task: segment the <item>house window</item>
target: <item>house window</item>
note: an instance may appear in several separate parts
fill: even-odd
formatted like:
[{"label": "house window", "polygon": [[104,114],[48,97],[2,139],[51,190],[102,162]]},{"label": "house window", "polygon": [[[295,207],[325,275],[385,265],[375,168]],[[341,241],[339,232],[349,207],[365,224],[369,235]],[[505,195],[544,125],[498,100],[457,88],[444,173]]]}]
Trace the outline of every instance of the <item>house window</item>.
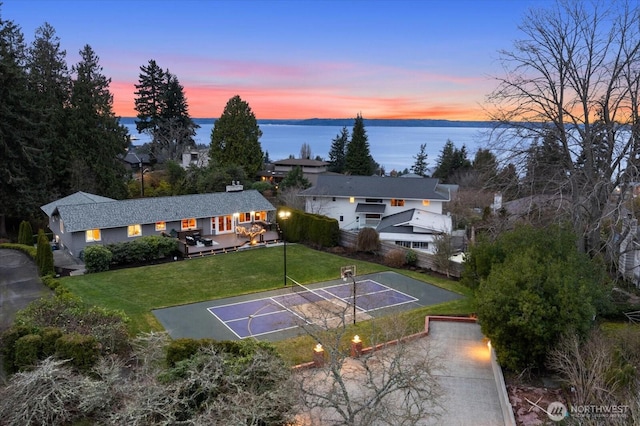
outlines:
[{"label": "house window", "polygon": [[255,212],[254,217],[256,221],[266,221],[267,215],[266,216],[266,211],[262,211],[258,212]]},{"label": "house window", "polygon": [[166,229],[166,222],[162,221],[158,222],[156,222],[155,226],[155,230],[158,231],[165,231]]},{"label": "house window", "polygon": [[60,233],[63,234],[64,232],[64,223],[62,219],[60,221]]},{"label": "house window", "polygon": [[313,201],[316,201],[316,197],[314,195],[312,198]]},{"label": "house window", "polygon": [[141,226],[140,224],[136,224],[132,225],[129,225],[127,229],[127,233],[128,237],[133,237],[140,236],[142,235]]},{"label": "house window", "polygon": [[243,212],[245,213],[240,213],[238,217],[239,222],[251,222],[251,214],[248,212]]},{"label": "house window", "polygon": [[186,219],[182,219],[181,222],[181,230],[189,230],[196,229],[196,219],[194,218],[190,218]]},{"label": "house window", "polygon": [[366,198],[365,201],[365,203],[383,203],[383,200],[381,199],[376,199]]},{"label": "house window", "polygon": [[405,200],[403,199],[391,199],[391,206],[402,207],[404,206],[405,202]]},{"label": "house window", "polygon": [[336,197],[332,197],[332,201],[335,202],[336,201]]},{"label": "house window", "polygon": [[429,206],[430,204],[430,200],[422,200],[422,205],[425,206]]},{"label": "house window", "polygon": [[355,198],[354,197],[350,197],[349,200],[350,203],[354,203],[355,202]]},{"label": "house window", "polygon": [[100,229],[94,229],[90,230],[86,230],[86,242],[92,242],[101,241],[101,233]]},{"label": "house window", "polygon": [[395,243],[396,245],[408,248],[412,247],[411,246],[411,242],[405,241],[395,241]]},{"label": "house window", "polygon": [[344,220],[342,215],[339,216],[339,221],[342,222],[344,221],[342,220]]},{"label": "house window", "polygon": [[426,242],[414,241],[412,247],[413,248],[420,249],[424,249],[424,250],[428,249],[429,245],[428,242]]}]

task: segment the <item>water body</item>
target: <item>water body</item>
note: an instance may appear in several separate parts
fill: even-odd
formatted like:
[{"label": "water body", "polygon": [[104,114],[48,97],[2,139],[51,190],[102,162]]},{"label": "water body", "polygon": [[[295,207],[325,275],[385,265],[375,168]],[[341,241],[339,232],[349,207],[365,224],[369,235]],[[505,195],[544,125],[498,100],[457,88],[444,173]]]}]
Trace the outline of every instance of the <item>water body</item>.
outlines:
[{"label": "water body", "polygon": [[[451,140],[458,149],[465,145],[471,161],[478,148],[486,147],[488,127],[460,126],[433,127],[419,126],[369,126],[364,122],[371,153],[375,161],[384,167],[387,173],[393,170],[401,171],[412,166],[422,144],[426,144],[427,161],[429,167],[434,167],[447,140]],[[263,134],[260,140],[263,151],[268,152],[270,160],[279,160],[289,158],[289,156],[299,157],[301,147],[304,142],[311,147],[312,157],[319,156],[326,160],[333,140],[342,130],[343,124],[327,125],[307,125],[263,123],[258,122]],[[214,121],[198,120],[200,126],[195,137],[196,143],[209,145]],[[132,119],[123,119],[122,123],[129,129],[129,133],[138,139],[133,142],[137,145],[149,142],[149,137],[143,134],[138,134]],[[353,124],[346,126],[351,134]]]}]

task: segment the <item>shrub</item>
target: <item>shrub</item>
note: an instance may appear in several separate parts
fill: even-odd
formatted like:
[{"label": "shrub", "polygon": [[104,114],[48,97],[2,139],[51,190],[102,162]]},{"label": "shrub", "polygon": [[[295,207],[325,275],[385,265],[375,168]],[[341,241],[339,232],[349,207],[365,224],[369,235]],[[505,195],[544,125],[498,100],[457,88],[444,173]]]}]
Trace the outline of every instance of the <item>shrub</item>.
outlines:
[{"label": "shrub", "polygon": [[167,363],[170,367],[174,367],[179,362],[188,359],[197,353],[200,348],[207,345],[211,345],[213,341],[209,339],[199,339],[181,338],[172,341],[167,348],[167,352],[166,359]]},{"label": "shrub", "polygon": [[29,334],[19,338],[15,344],[14,365],[20,370],[28,369],[36,365],[42,354],[42,337],[37,334]]},{"label": "shrub", "polygon": [[87,272],[90,273],[105,271],[109,270],[109,268],[112,258],[112,253],[108,249],[103,246],[99,245],[95,245],[84,248],[84,260]]},{"label": "shrub", "polygon": [[380,241],[378,232],[373,228],[369,228],[367,227],[360,230],[357,237],[357,250],[363,252],[368,252],[373,253],[379,250],[380,246]]},{"label": "shrub", "polygon": [[411,250],[407,250],[406,253],[405,263],[410,266],[415,266],[417,263],[417,255],[415,251]]},{"label": "shrub", "polygon": [[62,336],[56,340],[55,348],[56,350],[56,357],[62,359],[69,359],[71,365],[82,371],[89,371],[95,364],[99,357],[100,350],[97,340],[92,336],[84,335],[76,333],[70,333]]},{"label": "shrub", "polygon": [[18,244],[33,246],[33,232],[32,227],[29,221],[22,221],[19,227],[18,240]]},{"label": "shrub", "polygon": [[0,347],[5,371],[8,373],[13,373],[19,369],[15,363],[16,343],[21,337],[32,334],[36,331],[33,327],[22,325],[16,325],[3,332],[0,336]]},{"label": "shrub", "polygon": [[55,348],[56,342],[63,334],[63,329],[56,327],[46,327],[41,330],[40,335],[42,339],[42,355],[44,358],[55,355]]},{"label": "shrub", "polygon": [[405,265],[406,257],[404,250],[400,249],[393,249],[386,254],[384,258],[384,262],[387,266],[395,268],[400,268]]},{"label": "shrub", "polygon": [[36,257],[36,261],[38,268],[40,276],[44,276],[49,275],[54,273],[54,265],[53,252],[49,240],[41,228],[38,233],[38,237]]}]

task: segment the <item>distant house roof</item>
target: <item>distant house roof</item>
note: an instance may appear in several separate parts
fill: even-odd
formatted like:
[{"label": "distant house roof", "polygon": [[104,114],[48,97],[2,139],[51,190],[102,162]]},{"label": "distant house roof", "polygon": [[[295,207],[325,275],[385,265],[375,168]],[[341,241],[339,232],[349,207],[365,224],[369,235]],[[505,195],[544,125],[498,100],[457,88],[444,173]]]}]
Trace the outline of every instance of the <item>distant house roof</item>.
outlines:
[{"label": "distant house roof", "polygon": [[116,200],[109,198],[89,193],[79,191],[75,193],[45,205],[40,208],[42,209],[47,216],[51,216],[56,207],[64,205],[76,205],[94,203],[112,202]]},{"label": "distant house roof", "polygon": [[277,166],[294,166],[315,167],[322,167],[328,165],[329,163],[323,161],[308,159],[295,159],[288,158],[290,159],[286,159],[275,161],[273,164]]},{"label": "distant house roof", "polygon": [[40,208],[49,216],[58,215],[63,220],[65,231],[72,232],[94,229],[116,228],[136,224],[176,221],[188,218],[204,218],[228,215],[235,213],[253,211],[272,211],[276,208],[256,190],[247,191],[195,194],[180,196],[133,199],[119,201],[111,200],[100,202],[74,203],[70,204],[65,202],[61,203],[64,199],[49,204]]},{"label": "distant house roof", "polygon": [[444,233],[450,231],[451,217],[418,209],[410,209],[402,212],[384,217],[379,224],[376,229],[380,233],[413,233],[416,228],[435,233]]},{"label": "distant house roof", "polygon": [[402,199],[421,199],[450,201],[449,192],[438,184],[438,179],[430,178],[419,178],[404,179],[388,177],[368,176],[330,175],[319,175],[316,185],[300,193],[303,196],[327,196],[376,198],[389,199],[393,198]]}]

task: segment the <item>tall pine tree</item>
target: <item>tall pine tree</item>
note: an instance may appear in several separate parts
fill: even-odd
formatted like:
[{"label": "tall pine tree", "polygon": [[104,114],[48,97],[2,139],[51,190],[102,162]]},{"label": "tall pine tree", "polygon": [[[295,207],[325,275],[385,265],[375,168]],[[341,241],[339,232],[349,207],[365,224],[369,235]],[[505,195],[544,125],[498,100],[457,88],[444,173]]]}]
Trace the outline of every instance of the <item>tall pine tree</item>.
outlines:
[{"label": "tall pine tree", "polygon": [[226,167],[232,165],[238,165],[242,167],[249,179],[254,179],[258,171],[262,168],[263,152],[259,140],[262,134],[255,117],[248,103],[242,100],[237,94],[229,100],[221,116],[216,122],[212,130],[210,149],[210,158],[217,166]]},{"label": "tall pine tree", "polygon": [[426,144],[420,144],[420,150],[416,156],[414,157],[415,161],[414,165],[411,167],[411,171],[416,174],[423,177],[427,176],[428,165],[427,161]]},{"label": "tall pine tree", "polygon": [[329,153],[329,165],[328,170],[337,173],[344,173],[345,169],[345,162],[346,148],[349,141],[349,131],[345,125],[337,136],[333,139]]},{"label": "tall pine tree", "polygon": [[151,146],[151,155],[156,157],[158,149],[158,142],[156,139],[161,122],[164,99],[164,94],[166,90],[166,84],[165,71],[157,65],[156,61],[151,58],[147,66],[140,66],[139,83],[135,85],[136,90],[135,109],[137,112],[136,128],[139,133],[145,133],[152,137]]},{"label": "tall pine tree", "polygon": [[167,71],[166,76],[166,86],[163,95],[163,101],[161,106],[159,126],[154,138],[158,143],[158,147],[162,156],[171,160],[180,161],[182,154],[186,149],[195,147],[194,137],[196,133],[196,129],[200,127],[191,118],[188,111],[188,104],[184,92],[184,88],[179,82],[177,76],[172,74]]},{"label": "tall pine tree", "polygon": [[44,155],[44,144],[37,131],[42,122],[41,114],[32,91],[28,90],[28,76],[26,72],[26,48],[23,35],[18,26],[12,21],[3,20],[0,14],[0,183],[0,236],[7,237],[6,218],[23,219],[31,215],[45,199],[46,190],[44,181],[33,178],[35,172],[46,166]]},{"label": "tall pine tree", "polygon": [[361,114],[358,114],[354,122],[351,141],[348,143],[345,158],[345,171],[350,174],[357,175],[369,176],[373,174],[375,170],[375,162],[370,153],[367,134]]},{"label": "tall pine tree", "polygon": [[71,69],[75,75],[72,86],[71,107],[73,123],[72,134],[76,146],[81,147],[74,171],[74,184],[77,190],[83,190],[114,198],[124,198],[127,193],[124,181],[126,170],[117,157],[124,155],[128,146],[127,128],[122,126],[113,111],[113,97],[109,90],[111,80],[103,75],[98,57],[88,44],[80,51],[81,61]]},{"label": "tall pine tree", "polygon": [[38,127],[39,137],[44,143],[44,153],[47,157],[46,166],[38,170],[34,170],[34,179],[38,179],[47,183],[47,202],[69,194],[70,162],[73,147],[69,146],[66,136],[67,124],[66,106],[69,98],[70,78],[66,62],[66,52],[60,48],[60,41],[56,34],[55,30],[50,24],[46,23],[36,30],[34,40],[28,51],[26,66],[28,73],[29,89],[35,97],[35,106],[39,109],[42,121]]}]

